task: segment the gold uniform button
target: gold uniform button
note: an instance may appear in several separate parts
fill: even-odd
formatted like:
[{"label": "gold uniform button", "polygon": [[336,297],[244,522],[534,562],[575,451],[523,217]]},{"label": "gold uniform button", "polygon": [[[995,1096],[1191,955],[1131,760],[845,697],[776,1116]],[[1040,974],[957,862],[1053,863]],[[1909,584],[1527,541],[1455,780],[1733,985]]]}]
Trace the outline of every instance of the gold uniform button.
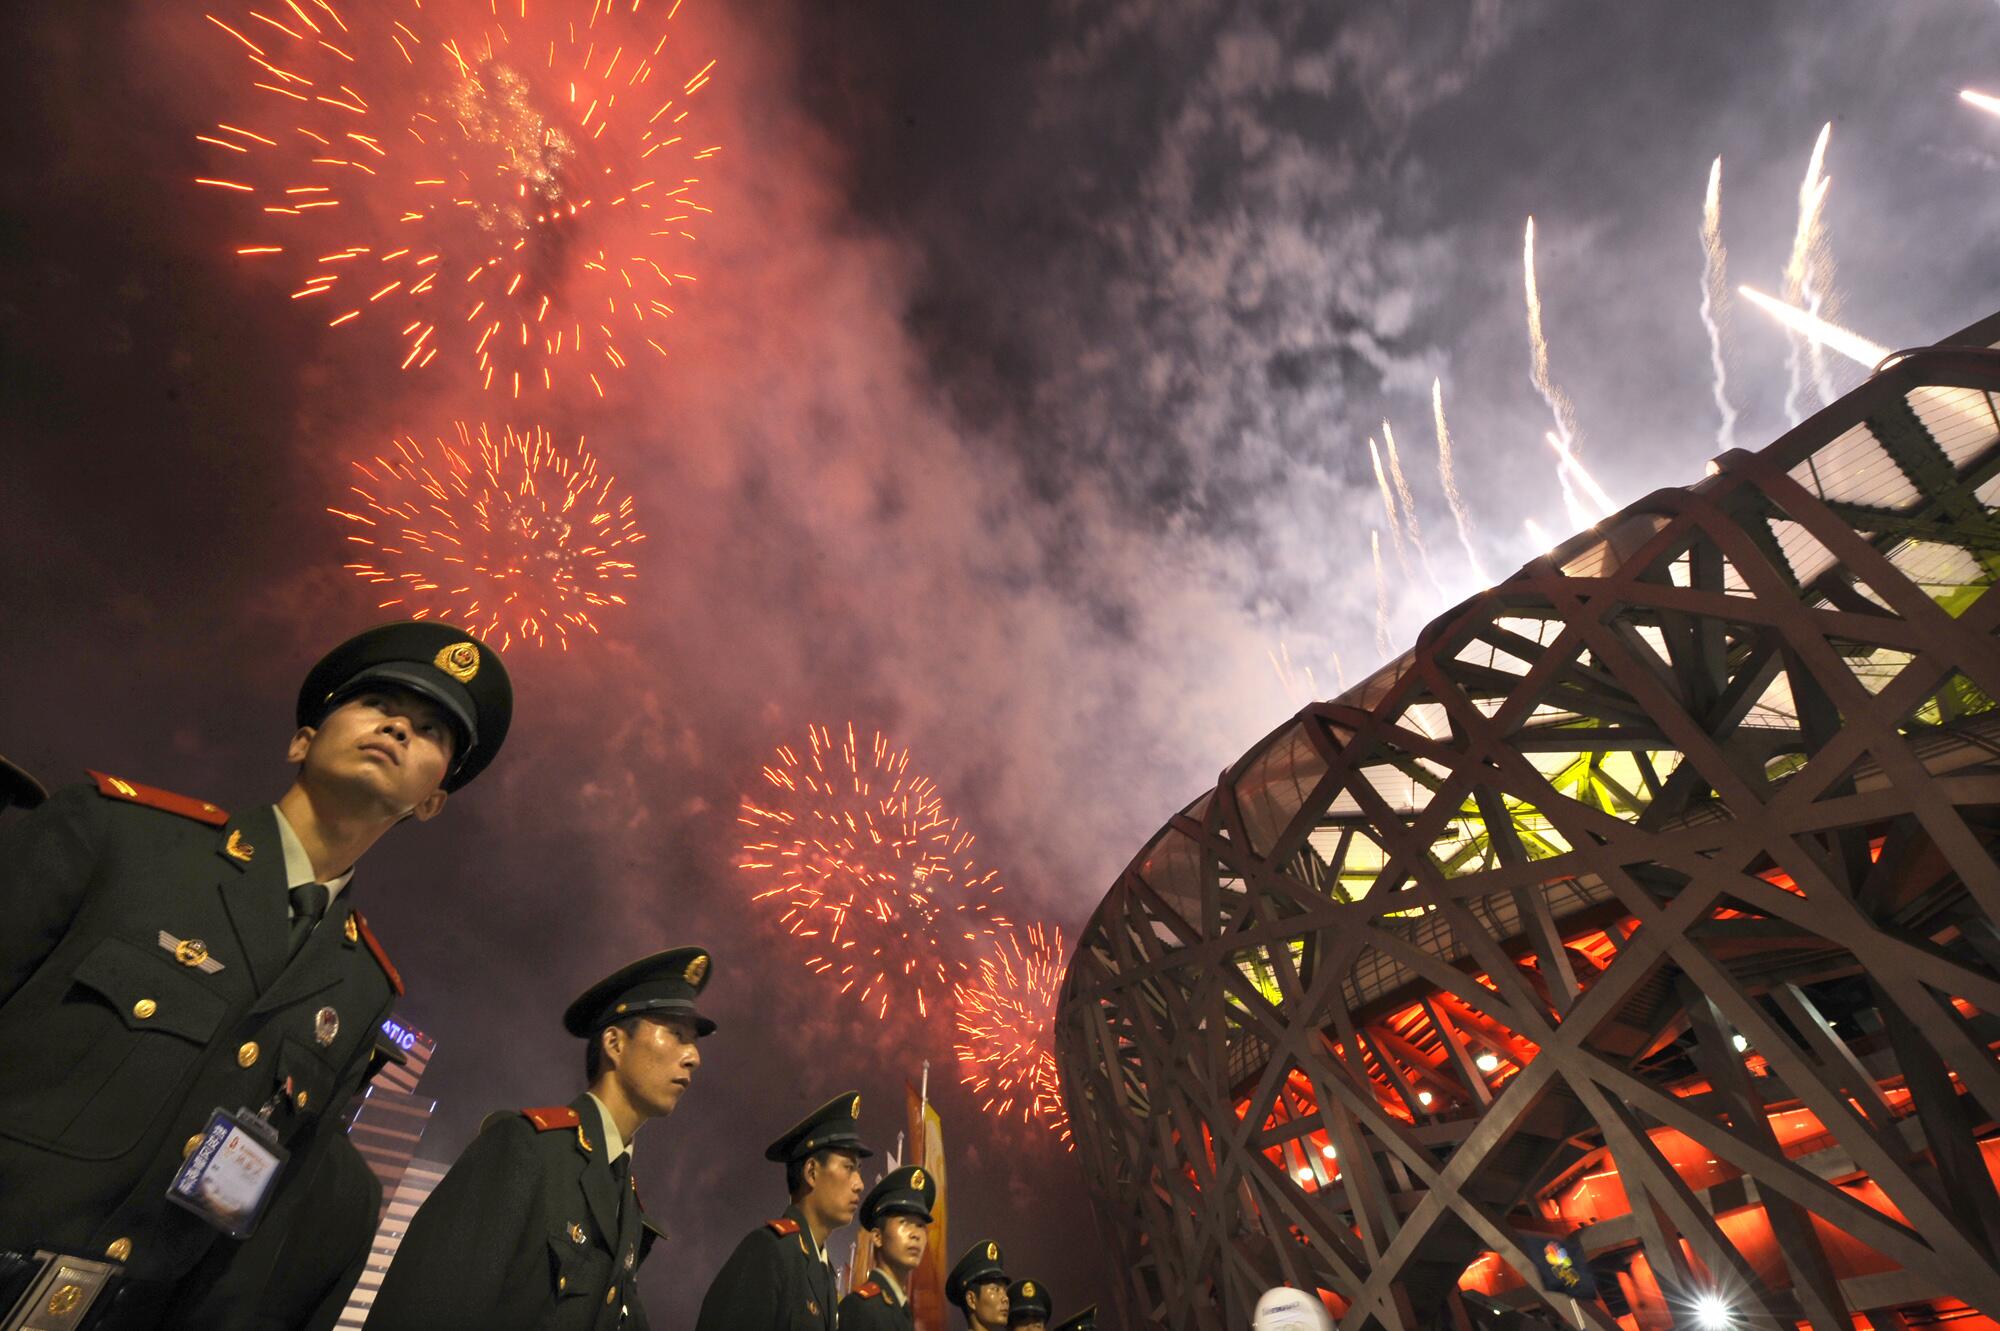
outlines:
[{"label": "gold uniform button", "polygon": [[558,1291],[562,1292],[566,1290],[566,1276],[559,1276],[558,1281]]},{"label": "gold uniform button", "polygon": [[205,1133],[197,1133],[192,1135],[184,1142],[183,1151],[183,1159],[189,1158],[204,1139]]},{"label": "gold uniform button", "polygon": [[260,1046],[254,1041],[247,1041],[239,1047],[237,1054],[237,1061],[240,1067],[249,1068],[257,1062],[260,1056]]},{"label": "gold uniform button", "polygon": [[309,1095],[306,1090],[301,1090],[296,1093],[295,1100],[296,1107],[302,1110],[308,1105]]},{"label": "gold uniform button", "polygon": [[141,998],[134,1005],[132,1009],[133,1016],[139,1020],[149,1019],[157,1012],[157,1003],[152,998]]},{"label": "gold uniform button", "polygon": [[615,1284],[606,1291],[605,1303],[607,1306],[613,1303],[616,1297],[617,1291]]},{"label": "gold uniform button", "polygon": [[132,1251],[132,1244],[129,1238],[121,1237],[111,1242],[106,1249],[106,1255],[113,1260],[122,1262],[128,1259]]}]

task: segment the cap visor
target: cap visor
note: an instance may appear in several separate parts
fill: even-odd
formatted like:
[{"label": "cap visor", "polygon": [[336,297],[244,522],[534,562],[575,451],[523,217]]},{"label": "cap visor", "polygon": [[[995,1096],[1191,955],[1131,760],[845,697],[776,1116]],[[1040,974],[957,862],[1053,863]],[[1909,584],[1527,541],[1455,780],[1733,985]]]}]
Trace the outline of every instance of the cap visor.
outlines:
[{"label": "cap visor", "polygon": [[333,693],[330,705],[336,705],[372,683],[388,683],[413,691],[443,708],[458,731],[459,746],[453,757],[454,770],[478,741],[478,730],[474,716],[464,697],[455,696],[439,682],[435,672],[414,664],[389,662],[367,668]]}]

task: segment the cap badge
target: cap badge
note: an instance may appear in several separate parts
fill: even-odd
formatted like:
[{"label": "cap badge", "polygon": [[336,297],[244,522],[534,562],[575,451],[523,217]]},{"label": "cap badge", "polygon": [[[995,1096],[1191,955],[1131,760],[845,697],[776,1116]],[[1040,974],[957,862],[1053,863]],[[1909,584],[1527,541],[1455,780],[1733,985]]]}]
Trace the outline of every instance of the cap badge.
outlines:
[{"label": "cap badge", "polygon": [[860,1109],[860,1096],[857,1095],[851,1098],[849,1109],[851,1119],[858,1120]]},{"label": "cap badge", "polygon": [[996,1243],[990,1242],[986,1246],[986,1256],[989,1261],[998,1261],[998,1251]]},{"label": "cap badge", "polygon": [[1035,1287],[1033,1281],[1025,1281],[1023,1284],[1023,1296],[1029,1298],[1033,1298],[1036,1293]]},{"label": "cap badge", "polygon": [[226,854],[232,858],[244,863],[251,863],[256,848],[244,838],[241,829],[235,829],[230,832],[224,848]]},{"label": "cap badge", "polygon": [[925,1185],[925,1177],[923,1169],[919,1168],[913,1171],[910,1185],[913,1189],[922,1190]]},{"label": "cap badge", "polygon": [[432,663],[437,669],[463,684],[471,682],[478,672],[480,665],[479,649],[471,641],[462,641],[450,645],[440,650]]},{"label": "cap badge", "polygon": [[581,1224],[573,1221],[569,1223],[567,1231],[569,1236],[573,1243],[580,1245],[586,1242],[587,1235],[585,1230]]},{"label": "cap badge", "polygon": [[684,972],[684,982],[697,988],[701,987],[707,977],[710,966],[710,958],[704,953],[690,961]]},{"label": "cap badge", "polygon": [[350,914],[344,922],[344,936],[349,943],[357,942],[359,937],[359,930],[354,916]]},{"label": "cap badge", "polygon": [[314,1021],[314,1036],[318,1044],[323,1047],[328,1046],[337,1038],[340,1027],[340,1020],[337,1012],[330,1005],[317,1010]]}]

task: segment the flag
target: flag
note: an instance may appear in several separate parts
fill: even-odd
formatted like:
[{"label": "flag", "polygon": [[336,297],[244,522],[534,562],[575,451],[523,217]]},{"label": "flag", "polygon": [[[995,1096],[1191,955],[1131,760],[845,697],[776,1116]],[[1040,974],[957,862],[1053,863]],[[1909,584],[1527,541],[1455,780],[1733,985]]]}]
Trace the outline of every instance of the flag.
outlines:
[{"label": "flag", "polygon": [[1536,1254],[1540,1282],[1545,1290],[1566,1294],[1574,1298],[1585,1299],[1594,1297],[1597,1291],[1594,1275],[1579,1243],[1572,1237],[1566,1240],[1532,1235],[1526,1241],[1529,1250]]},{"label": "flag", "polygon": [[943,1293],[949,1261],[947,1231],[948,1191],[939,1115],[927,1100],[927,1065],[923,1089],[906,1085],[910,1159],[929,1173],[937,1186],[937,1198],[923,1260],[912,1276],[908,1293],[917,1331],[947,1331],[947,1309]]}]

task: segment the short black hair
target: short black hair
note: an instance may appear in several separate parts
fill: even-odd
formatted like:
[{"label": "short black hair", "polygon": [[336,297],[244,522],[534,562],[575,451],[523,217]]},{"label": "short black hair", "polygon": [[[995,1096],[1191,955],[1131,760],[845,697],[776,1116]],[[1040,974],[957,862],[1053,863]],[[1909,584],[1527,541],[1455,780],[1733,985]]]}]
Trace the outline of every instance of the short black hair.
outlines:
[{"label": "short black hair", "polygon": [[979,1289],[990,1284],[1001,1284],[1004,1288],[1007,1282],[1003,1279],[984,1279],[964,1285],[958,1305],[965,1317],[969,1328],[973,1318],[972,1302]]},{"label": "short black hair", "polygon": [[853,1154],[832,1148],[822,1148],[805,1157],[788,1162],[786,1166],[786,1183],[789,1198],[795,1202],[801,1198],[805,1190],[804,1172],[807,1163],[818,1162],[824,1170],[830,1158],[837,1154]]},{"label": "short black hair", "polygon": [[634,1038],[640,1023],[644,1020],[644,1016],[633,1016],[610,1024],[593,1034],[587,1044],[585,1054],[585,1087],[594,1085],[607,1069],[607,1065],[603,1050],[603,1035],[606,1030],[615,1029],[622,1031],[627,1039]]}]

